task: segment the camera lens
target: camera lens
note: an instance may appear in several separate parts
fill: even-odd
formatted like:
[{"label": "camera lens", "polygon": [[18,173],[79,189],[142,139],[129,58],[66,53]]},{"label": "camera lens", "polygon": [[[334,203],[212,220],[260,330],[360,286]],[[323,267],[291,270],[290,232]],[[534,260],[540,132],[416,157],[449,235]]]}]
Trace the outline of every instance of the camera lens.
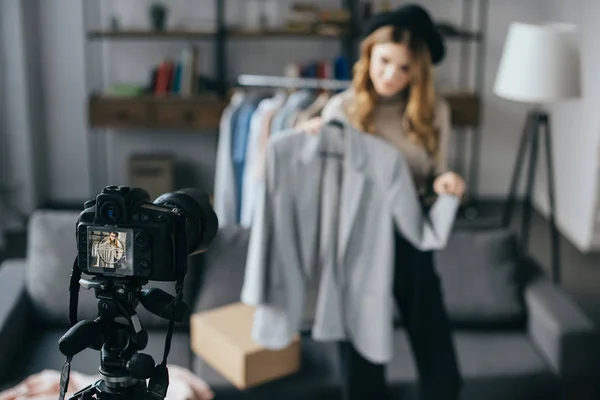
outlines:
[{"label": "camera lens", "polygon": [[164,194],[158,197],[154,202],[154,204],[179,207],[185,216],[187,224],[187,230],[188,250],[190,254],[200,250],[205,250],[216,234],[219,226],[217,217],[210,203],[208,195],[197,189],[184,189],[178,191]]},{"label": "camera lens", "polygon": [[112,202],[110,201],[103,204],[102,203],[101,210],[101,214],[104,220],[108,222],[115,222],[119,220],[121,212],[118,206]]}]

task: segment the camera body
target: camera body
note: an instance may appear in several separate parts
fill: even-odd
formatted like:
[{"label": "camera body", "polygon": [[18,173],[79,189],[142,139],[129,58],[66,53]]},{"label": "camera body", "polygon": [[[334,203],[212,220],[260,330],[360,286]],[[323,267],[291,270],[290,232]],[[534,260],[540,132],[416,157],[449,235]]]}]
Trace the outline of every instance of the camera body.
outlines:
[{"label": "camera body", "polygon": [[85,274],[119,278],[132,278],[151,281],[175,281],[177,277],[175,258],[175,233],[179,224],[185,224],[185,219],[177,206],[151,203],[147,192],[143,189],[124,186],[107,186],[96,198],[86,202],[78,220],[76,230],[78,254],[78,268]]}]

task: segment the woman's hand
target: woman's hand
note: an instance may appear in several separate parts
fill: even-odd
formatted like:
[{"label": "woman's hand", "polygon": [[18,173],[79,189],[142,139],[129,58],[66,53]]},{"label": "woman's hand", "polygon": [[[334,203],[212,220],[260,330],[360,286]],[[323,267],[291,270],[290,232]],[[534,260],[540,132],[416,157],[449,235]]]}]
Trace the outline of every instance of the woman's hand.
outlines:
[{"label": "woman's hand", "polygon": [[175,365],[168,365],[170,381],[171,383],[168,389],[166,400],[211,400],[215,397],[214,393],[203,379],[194,374],[188,369]]},{"label": "woman's hand", "polygon": [[450,194],[455,195],[458,197],[462,197],[465,191],[465,183],[462,177],[456,173],[452,172],[447,172],[442,174],[435,179],[433,186],[435,192],[439,195],[446,194]]},{"label": "woman's hand", "polygon": [[296,129],[303,131],[309,134],[314,134],[318,133],[323,126],[324,123],[322,118],[320,117],[315,117],[297,125]]}]

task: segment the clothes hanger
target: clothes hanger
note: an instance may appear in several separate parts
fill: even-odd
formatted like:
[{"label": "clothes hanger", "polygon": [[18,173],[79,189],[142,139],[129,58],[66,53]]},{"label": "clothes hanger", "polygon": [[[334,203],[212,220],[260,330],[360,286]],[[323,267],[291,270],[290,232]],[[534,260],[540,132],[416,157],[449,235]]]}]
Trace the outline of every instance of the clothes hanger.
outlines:
[{"label": "clothes hanger", "polygon": [[314,117],[319,115],[329,99],[330,95],[326,91],[322,91],[319,89],[317,89],[317,93],[319,93],[313,102],[308,106],[303,109],[299,114],[296,124],[300,124]]},{"label": "clothes hanger", "polygon": [[272,98],[275,100],[284,100],[287,98],[288,94],[288,90],[285,88],[277,88],[274,93]]},{"label": "clothes hanger", "polygon": [[328,121],[327,121],[326,125],[330,125],[340,129],[343,135],[343,130],[345,129],[345,125],[341,120],[334,118]]},{"label": "clothes hanger", "polygon": [[[331,126],[335,127],[341,136],[342,143],[344,139],[344,134],[345,124],[340,120],[334,118],[326,122],[325,126]],[[340,152],[339,150],[334,151],[328,150],[322,150],[319,154],[323,157],[331,157],[336,158],[340,160],[344,158],[344,151]]]}]

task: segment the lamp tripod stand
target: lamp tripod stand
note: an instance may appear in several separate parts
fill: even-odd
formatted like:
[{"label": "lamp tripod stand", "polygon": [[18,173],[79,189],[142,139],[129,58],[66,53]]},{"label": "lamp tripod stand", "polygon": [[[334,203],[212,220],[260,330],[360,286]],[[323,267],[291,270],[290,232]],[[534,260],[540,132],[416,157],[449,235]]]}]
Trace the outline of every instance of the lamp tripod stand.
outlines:
[{"label": "lamp tripod stand", "polygon": [[527,170],[526,190],[520,236],[520,254],[526,254],[528,248],[531,228],[532,206],[532,195],[538,157],[540,136],[544,135],[544,148],[545,152],[548,184],[549,216],[551,247],[551,264],[553,281],[558,284],[561,280],[560,272],[560,236],[556,225],[555,214],[556,210],[555,201],[554,172],[549,114],[539,110],[534,110],[528,114],[522,135],[511,181],[509,195],[504,207],[502,219],[502,224],[505,228],[510,226],[516,200],[516,194],[523,168],[527,147],[529,151],[529,164]]}]

